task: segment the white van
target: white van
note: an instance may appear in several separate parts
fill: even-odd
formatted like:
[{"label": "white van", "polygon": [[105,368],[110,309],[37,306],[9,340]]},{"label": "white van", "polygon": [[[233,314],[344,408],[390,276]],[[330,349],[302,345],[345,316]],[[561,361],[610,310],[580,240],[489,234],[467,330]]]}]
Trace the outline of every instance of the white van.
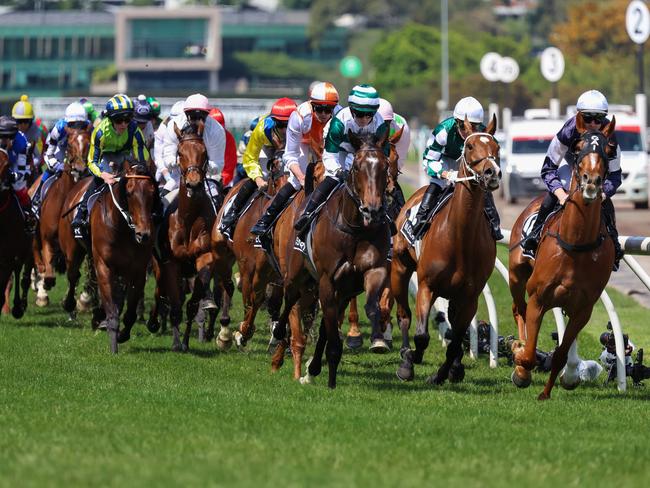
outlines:
[{"label": "white van", "polygon": [[[519,198],[530,198],[538,195],[546,189],[540,173],[547,149],[552,139],[564,124],[565,120],[546,120],[513,120],[508,131],[505,148],[507,157],[503,174],[503,190],[505,199],[513,204]],[[627,200],[634,203],[635,208],[648,208],[648,156],[645,150],[645,135],[641,129],[639,121],[632,113],[613,113],[616,117],[616,133],[621,155],[622,183],[615,196],[614,200]]]}]

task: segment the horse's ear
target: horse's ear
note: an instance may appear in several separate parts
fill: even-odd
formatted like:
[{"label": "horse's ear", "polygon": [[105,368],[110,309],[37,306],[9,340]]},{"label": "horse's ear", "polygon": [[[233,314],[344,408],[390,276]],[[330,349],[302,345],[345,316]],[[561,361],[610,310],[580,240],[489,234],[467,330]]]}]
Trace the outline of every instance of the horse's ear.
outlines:
[{"label": "horse's ear", "polygon": [[578,112],[576,116],[576,127],[577,131],[581,134],[585,133],[587,129],[586,128],[584,120],[581,112]]},{"label": "horse's ear", "polygon": [[496,114],[493,114],[492,118],[489,123],[486,129],[486,132],[492,135],[496,132],[497,126],[497,121]]},{"label": "horse's ear", "polygon": [[197,124],[197,130],[196,132],[199,137],[202,137],[204,131],[205,125],[204,121],[200,120]]},{"label": "horse's ear", "polygon": [[466,134],[470,134],[473,133],[473,129],[471,124],[468,120],[467,116],[466,114],[463,123],[464,129]]},{"label": "horse's ear", "polygon": [[382,149],[385,145],[386,143],[389,139],[390,126],[388,125],[385,130],[380,137],[375,139],[375,143],[378,148]]},{"label": "horse's ear", "polygon": [[396,144],[400,140],[404,130],[404,126],[402,126],[399,130],[394,133],[393,136],[390,137],[390,143],[392,144]]},{"label": "horse's ear", "polygon": [[614,115],[612,115],[612,119],[611,120],[605,127],[602,131],[603,134],[608,140],[614,132],[616,123],[616,120]]},{"label": "horse's ear", "polygon": [[349,129],[348,132],[348,138],[355,151],[358,151],[361,147],[363,143],[359,137]]},{"label": "horse's ear", "polygon": [[179,141],[182,139],[182,133],[178,126],[174,121],[173,123],[174,131]]}]

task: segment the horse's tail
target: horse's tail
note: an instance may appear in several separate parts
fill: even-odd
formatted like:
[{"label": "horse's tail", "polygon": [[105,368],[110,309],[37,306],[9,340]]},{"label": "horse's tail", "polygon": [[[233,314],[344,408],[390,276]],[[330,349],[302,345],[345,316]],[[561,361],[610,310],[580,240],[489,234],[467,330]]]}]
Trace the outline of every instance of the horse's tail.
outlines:
[{"label": "horse's tail", "polygon": [[308,196],[313,192],[314,188],[314,175],[315,163],[311,162],[306,166],[305,179],[305,183],[304,187],[305,195]]}]

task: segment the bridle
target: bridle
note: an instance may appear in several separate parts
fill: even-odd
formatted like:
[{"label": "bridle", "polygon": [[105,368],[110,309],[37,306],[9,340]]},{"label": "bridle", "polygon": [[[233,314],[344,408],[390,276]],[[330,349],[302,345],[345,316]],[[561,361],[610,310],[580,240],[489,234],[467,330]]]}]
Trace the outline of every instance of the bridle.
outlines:
[{"label": "bridle", "polygon": [[[348,176],[345,180],[344,186],[347,193],[356,206],[359,212],[363,217],[370,218],[370,212],[364,205],[356,190],[356,175],[358,171],[354,164],[353,164]],[[380,210],[382,215],[386,215],[387,203],[386,192],[384,191],[382,195],[382,203]],[[378,153],[382,156],[384,155],[381,149],[372,148],[374,149],[367,149],[364,151]],[[362,226],[355,226],[346,221],[346,224],[351,228],[359,228]],[[388,171],[388,160],[386,163],[386,171]]]},{"label": "bridle", "polygon": [[[586,142],[581,150],[577,153],[573,168],[573,174],[576,179],[578,184],[575,190],[584,191],[584,186],[579,174],[580,164],[589,154],[596,153],[601,158],[605,165],[605,178],[609,172],[609,159],[606,154],[605,147],[608,142],[606,137],[599,131],[590,131],[583,134],[582,133],[581,140]],[[571,194],[575,192],[574,190]]]},{"label": "bridle", "polygon": [[[131,230],[135,232],[135,225],[128,210],[128,200],[126,210],[120,205],[118,196],[117,198],[112,187],[115,185],[107,185],[114,205],[123,218],[127,225]],[[144,179],[152,181],[153,185],[153,180],[151,176],[147,174],[125,174],[115,178],[116,182],[119,183],[123,179]],[[155,183],[154,186],[155,189]]]},{"label": "bridle", "polygon": [[[199,173],[202,179],[205,174],[208,162],[207,153],[206,149],[206,157],[202,163],[197,164],[193,164],[186,168],[181,173],[183,180],[186,180],[187,175],[193,172]],[[179,143],[179,145],[185,142],[190,141],[203,141],[203,137],[196,135],[189,135],[183,137]]]},{"label": "bridle", "polygon": [[465,155],[467,142],[471,137],[478,136],[482,136],[487,137],[496,142],[496,140],[492,134],[485,132],[477,132],[468,135],[464,141],[462,153],[460,159],[461,167],[465,169],[465,172],[470,174],[470,176],[464,177],[456,177],[453,181],[458,182],[468,181],[479,185],[485,191],[487,191],[484,181],[479,173],[471,168],[476,164],[480,163],[481,161],[488,160],[497,172],[499,171],[499,164],[497,160],[497,156],[490,154],[487,156],[473,160],[468,162]]}]

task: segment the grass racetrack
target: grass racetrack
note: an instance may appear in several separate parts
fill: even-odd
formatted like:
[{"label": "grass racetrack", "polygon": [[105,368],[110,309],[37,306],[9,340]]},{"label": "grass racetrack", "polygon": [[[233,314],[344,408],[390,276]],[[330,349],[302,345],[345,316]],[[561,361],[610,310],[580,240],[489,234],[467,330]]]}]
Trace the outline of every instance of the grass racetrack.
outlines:
[{"label": "grass racetrack", "polygon": [[[466,357],[465,382],[435,388],[423,382],[441,363],[443,352],[434,332],[422,366],[416,366],[416,381],[401,384],[394,374],[399,363],[397,351],[380,357],[367,352],[367,339],[360,354],[344,352],[336,391],[327,389],[327,365],[314,386],[302,386],[291,379],[290,357],[279,374],[271,375],[266,346],[268,332],[266,312],[258,314],[257,331],[248,353],[216,351],[214,344],[199,344],[194,335],[187,355],[170,352],[171,336],[150,335],[143,325],[136,325],[130,341],[121,346],[118,356],[109,355],[107,335],[91,331],[88,316],[80,315],[78,323],[68,322],[59,305],[66,281],[60,276],[49,308],[36,309],[31,291],[29,311],[20,322],[4,315],[0,320],[0,486],[46,486],[388,486],[523,486],[648,486],[649,390],[630,387],[625,395],[618,392],[614,383],[603,386],[604,376],[571,392],[557,387],[550,402],[536,401],[548,374],[535,372],[530,389],[518,390],[510,383],[511,369],[502,358],[500,368],[491,371],[484,356],[475,362]],[[649,313],[632,300],[609,289],[626,332],[638,347],[650,346],[650,333],[645,325]],[[580,356],[595,359],[602,351],[597,339],[608,319],[600,303],[580,339]],[[509,294],[502,279],[494,274],[490,283],[498,305],[501,335],[514,333]],[[539,347],[550,350],[552,324],[547,318]],[[235,324],[241,320],[241,295],[237,292],[232,316]],[[395,344],[399,350],[399,331],[394,331]],[[479,318],[488,317],[482,304]]]}]

